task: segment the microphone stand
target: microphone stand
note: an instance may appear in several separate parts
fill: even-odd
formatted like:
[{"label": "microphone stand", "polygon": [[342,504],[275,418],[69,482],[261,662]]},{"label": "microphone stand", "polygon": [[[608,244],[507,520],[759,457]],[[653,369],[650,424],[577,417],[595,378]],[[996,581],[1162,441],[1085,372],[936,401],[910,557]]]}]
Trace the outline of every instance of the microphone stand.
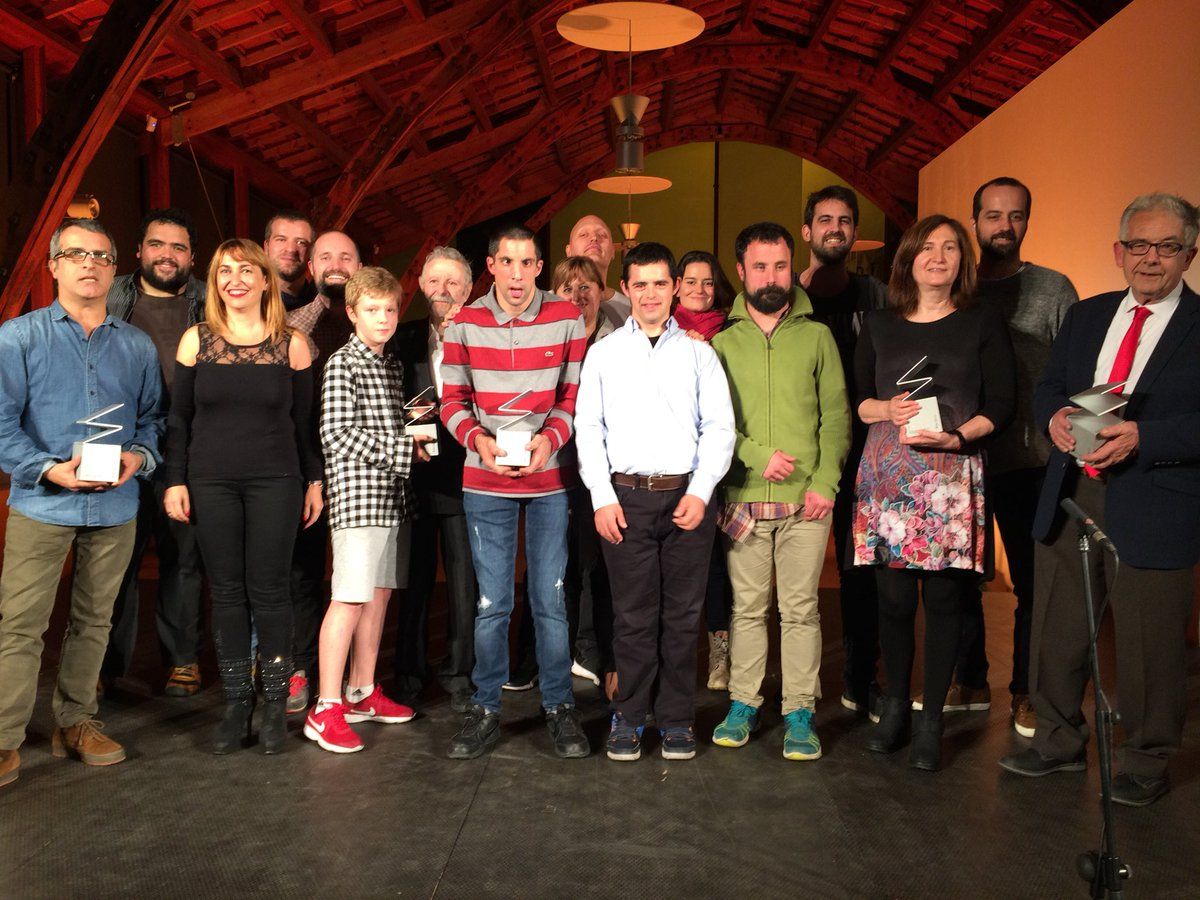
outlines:
[{"label": "microphone stand", "polygon": [[1131,871],[1117,855],[1112,797],[1112,763],[1111,744],[1115,715],[1102,688],[1098,658],[1096,616],[1093,598],[1089,557],[1092,545],[1085,526],[1081,521],[1079,531],[1079,547],[1083,569],[1083,579],[1087,626],[1089,634],[1089,657],[1095,700],[1095,716],[1100,772],[1103,825],[1100,849],[1079,854],[1076,861],[1079,875],[1091,884],[1090,897],[1098,899],[1122,900],[1122,880],[1131,877]]}]

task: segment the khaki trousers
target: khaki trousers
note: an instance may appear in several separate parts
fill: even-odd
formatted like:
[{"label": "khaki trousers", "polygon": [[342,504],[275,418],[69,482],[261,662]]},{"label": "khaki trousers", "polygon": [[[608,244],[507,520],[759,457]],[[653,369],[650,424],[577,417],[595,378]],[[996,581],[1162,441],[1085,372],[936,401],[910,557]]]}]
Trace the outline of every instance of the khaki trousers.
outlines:
[{"label": "khaki trousers", "polygon": [[21,745],[34,708],[42,650],[66,556],[75,545],[75,566],[67,629],[63,641],[53,705],[55,724],[64,728],[93,717],[98,709],[96,687],[110,632],[113,607],[134,547],[136,520],[113,527],[69,527],[38,522],[10,509],[8,517],[0,589],[0,749],[16,749]]},{"label": "khaki trousers", "polygon": [[772,585],[776,586],[781,627],[781,657],[783,688],[782,712],[786,714],[802,707],[813,708],[821,694],[819,680],[822,644],[818,606],[818,587],[833,517],[809,522],[798,514],[787,518],[755,522],[752,533],[741,543],[730,543],[727,559],[734,600],[730,626],[730,699],[758,708],[764,702],[760,691],[766,668],[768,649],[768,618],[771,608]]}]

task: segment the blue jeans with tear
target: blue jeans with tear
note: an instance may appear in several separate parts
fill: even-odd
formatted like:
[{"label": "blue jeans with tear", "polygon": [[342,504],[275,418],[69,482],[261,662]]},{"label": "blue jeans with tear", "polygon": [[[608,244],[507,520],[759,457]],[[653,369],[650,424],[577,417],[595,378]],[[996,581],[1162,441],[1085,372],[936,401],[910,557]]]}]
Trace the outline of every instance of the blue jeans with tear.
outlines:
[{"label": "blue jeans with tear", "polygon": [[568,553],[567,534],[569,502],[566,492],[531,498],[513,498],[465,491],[463,499],[480,596],[475,623],[475,662],[472,679],[477,688],[472,700],[492,712],[500,711],[502,686],[509,676],[509,625],[514,603],[515,559],[520,511],[525,510],[525,551],[530,604],[534,622],[539,676],[543,707],[548,710],[562,704],[574,705],[571,683],[571,657],[564,591],[563,587]]}]

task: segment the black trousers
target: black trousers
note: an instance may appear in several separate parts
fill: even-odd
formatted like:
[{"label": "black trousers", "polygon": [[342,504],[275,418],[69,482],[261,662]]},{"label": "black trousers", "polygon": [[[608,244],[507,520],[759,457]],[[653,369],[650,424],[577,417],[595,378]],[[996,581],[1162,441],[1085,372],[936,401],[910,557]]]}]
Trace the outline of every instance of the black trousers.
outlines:
[{"label": "black trousers", "polygon": [[[715,537],[709,564],[704,607],[707,631],[711,633],[729,631],[733,599],[722,536],[718,532]],[[719,502],[714,499],[713,503]]]},{"label": "black trousers", "polygon": [[[1098,605],[1105,592],[1114,614],[1117,664],[1117,707],[1125,739],[1119,749],[1120,769],[1137,776],[1158,777],[1165,775],[1169,756],[1180,747],[1186,711],[1186,630],[1193,600],[1193,578],[1191,569],[1167,570],[1140,569],[1122,563],[1117,580],[1112,559],[1093,542],[1091,555],[1093,596]],[[1046,543],[1037,543],[1031,678],[1038,721],[1034,747],[1045,756],[1071,760],[1083,753],[1089,736],[1081,707],[1090,674],[1083,578],[1077,528],[1062,515]],[[1069,473],[1070,495],[1103,529],[1105,518],[1105,485],[1080,474]]]},{"label": "black trousers", "polygon": [[292,611],[289,586],[289,574],[296,531],[302,508],[303,488],[300,479],[292,477],[255,479],[197,479],[189,484],[196,532],[210,582],[214,634],[219,661],[234,661],[250,659],[251,612],[258,639],[258,653],[263,660],[291,659]]},{"label": "black trousers", "polygon": [[[1012,471],[987,478],[987,496],[1003,541],[1016,598],[1013,633],[1012,668],[1009,690],[1012,695],[1029,694],[1029,673],[1034,587],[1034,541],[1031,532],[1044,474],[1044,468]],[[986,654],[986,634],[982,601],[982,584],[966,597],[958,659],[956,666],[958,681],[966,686],[979,689],[988,685],[988,662]]]},{"label": "black trousers", "polygon": [[854,489],[861,448],[857,448],[847,462],[834,506],[832,527],[839,570],[842,643],[845,655],[843,670],[843,685],[853,698],[863,704],[867,704],[870,685],[875,681],[880,650],[878,597],[875,572],[872,567],[850,567],[850,542],[855,503]]},{"label": "black trousers", "polygon": [[635,727],[643,723],[652,703],[658,728],[689,727],[694,721],[697,643],[708,572],[708,558],[713,548],[715,529],[714,504],[709,504],[701,525],[691,531],[683,531],[672,522],[672,513],[686,490],[654,492],[616,485],[616,492],[628,525],[621,544],[602,543],[611,582],[614,614],[613,651],[618,687],[613,706]]},{"label": "black trousers", "polygon": [[327,554],[330,535],[327,516],[323,513],[308,529],[300,528],[296,531],[289,573],[289,589],[292,612],[291,652],[295,669],[305,671],[310,682],[316,684],[317,655],[320,628],[328,602],[326,590],[327,572]]},{"label": "black trousers", "polygon": [[937,711],[942,708],[951,681],[960,636],[961,613],[965,598],[979,576],[973,572],[949,571],[929,571],[882,567],[876,569],[879,603],[879,631],[887,680],[887,695],[892,698],[907,700],[911,695],[911,676],[915,653],[915,620],[918,603],[918,587],[925,612],[924,668],[924,709]]},{"label": "black trousers", "polygon": [[428,663],[428,617],[437,577],[439,549],[446,578],[447,598],[446,655],[437,673],[438,681],[447,692],[469,690],[471,673],[474,663],[474,625],[478,591],[472,559],[466,519],[460,503],[457,512],[435,512],[427,503],[422,503],[412,534],[408,590],[401,594],[394,663],[394,679],[398,695],[411,699],[418,696],[430,678]]},{"label": "black trousers", "polygon": [[140,599],[138,574],[146,548],[153,538],[158,560],[158,594],[156,610],[156,627],[163,663],[172,667],[197,663],[201,629],[202,583],[202,566],[194,528],[188,524],[174,521],[166,515],[162,502],[165,488],[161,478],[157,475],[149,480],[139,480],[140,494],[134,550],[114,606],[112,626],[101,674],[110,677],[119,677],[128,674],[136,648]]}]

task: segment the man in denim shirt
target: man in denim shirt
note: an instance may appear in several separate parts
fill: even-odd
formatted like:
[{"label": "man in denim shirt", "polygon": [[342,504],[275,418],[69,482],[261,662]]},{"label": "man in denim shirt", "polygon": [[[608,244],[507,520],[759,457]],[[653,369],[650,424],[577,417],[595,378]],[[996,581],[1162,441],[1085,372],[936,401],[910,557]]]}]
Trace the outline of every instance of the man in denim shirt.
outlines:
[{"label": "man in denim shirt", "polygon": [[[54,728],[51,750],[56,757],[73,755],[90,765],[111,765],[125,759],[124,748],[102,733],[102,725],[93,718],[98,710],[96,684],[107,642],[114,601],[133,548],[140,491],[132,476],[153,472],[161,429],[161,377],[155,345],[144,332],[106,313],[105,300],[114,275],[115,251],[109,233],[95,220],[67,219],[51,239],[49,268],[58,283],[58,299],[47,308],[36,310],[0,326],[0,467],[12,476],[0,593],[0,786],[16,781],[20,763],[18,751],[33,710],[44,634],[49,622],[65,557],[74,544],[75,569],[68,623],[53,700]],[[103,419],[121,430],[105,440],[122,445],[119,478],[114,484],[78,481],[73,444],[95,433],[77,421],[118,403],[123,405]]]}]

